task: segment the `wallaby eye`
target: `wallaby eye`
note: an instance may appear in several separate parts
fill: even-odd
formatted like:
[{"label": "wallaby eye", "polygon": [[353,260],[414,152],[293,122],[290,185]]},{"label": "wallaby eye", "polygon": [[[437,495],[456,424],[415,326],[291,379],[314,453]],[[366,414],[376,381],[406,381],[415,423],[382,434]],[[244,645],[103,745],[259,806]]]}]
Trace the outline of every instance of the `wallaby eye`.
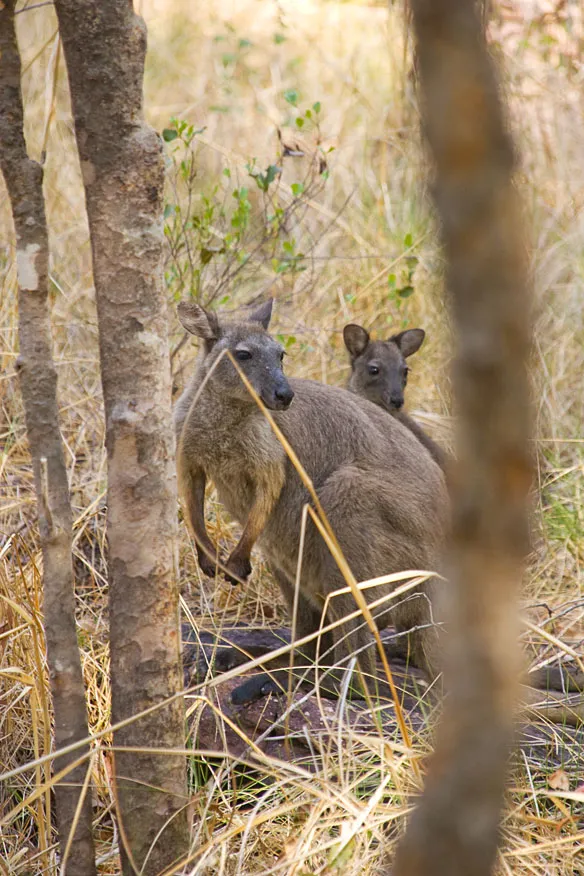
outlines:
[{"label": "wallaby eye", "polygon": [[373,376],[378,375],[379,373],[379,367],[375,365],[369,365],[368,368],[368,373]]},{"label": "wallaby eye", "polygon": [[236,350],[235,356],[237,360],[242,361],[248,360],[252,358],[252,353],[247,350]]}]

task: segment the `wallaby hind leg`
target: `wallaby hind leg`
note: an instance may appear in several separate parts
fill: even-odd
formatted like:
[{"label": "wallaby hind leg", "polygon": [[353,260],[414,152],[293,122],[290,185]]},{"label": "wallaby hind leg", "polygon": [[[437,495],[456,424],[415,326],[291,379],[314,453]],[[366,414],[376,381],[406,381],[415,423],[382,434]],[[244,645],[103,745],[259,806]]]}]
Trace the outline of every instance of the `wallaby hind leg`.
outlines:
[{"label": "wallaby hind leg", "polygon": [[[320,694],[328,698],[337,698],[345,692],[349,699],[363,699],[365,695],[363,683],[369,694],[382,699],[390,699],[392,694],[388,681],[378,674],[376,658],[376,645],[368,626],[361,615],[349,618],[355,611],[355,601],[349,593],[335,597],[330,601],[326,621],[337,624],[329,636],[324,637],[318,648],[311,647],[309,653],[306,645],[301,657],[318,656],[318,663],[309,670],[305,669],[303,659],[295,661],[294,678],[314,686],[318,684]],[[273,692],[278,693],[286,690],[289,678],[288,669],[276,669],[271,673],[256,676],[232,691],[232,701],[237,704],[247,703]],[[300,596],[298,613],[297,638],[317,630],[320,623],[318,612],[308,603],[309,611],[305,612],[306,600]],[[282,589],[289,600],[293,594],[286,590],[287,580]],[[352,657],[356,657],[357,665],[351,673]],[[344,582],[340,579],[337,587],[342,588]]]},{"label": "wallaby hind leg", "polygon": [[[284,667],[276,666],[268,673],[257,674],[232,691],[231,697],[233,704],[243,704],[251,702],[271,693],[281,693],[287,691],[290,678],[289,659],[285,658],[278,663],[286,663]],[[317,650],[321,653],[329,650],[332,642],[330,634],[325,634],[322,638],[322,642],[317,646],[317,638],[294,650],[293,668],[295,683],[306,680],[310,680],[311,674],[307,666],[314,663]],[[317,632],[321,623],[321,614],[300,591],[299,591],[296,608],[296,617],[293,625],[296,641]],[[291,617],[294,610],[295,598],[295,585],[283,571],[271,564],[270,568],[288,605]]]}]

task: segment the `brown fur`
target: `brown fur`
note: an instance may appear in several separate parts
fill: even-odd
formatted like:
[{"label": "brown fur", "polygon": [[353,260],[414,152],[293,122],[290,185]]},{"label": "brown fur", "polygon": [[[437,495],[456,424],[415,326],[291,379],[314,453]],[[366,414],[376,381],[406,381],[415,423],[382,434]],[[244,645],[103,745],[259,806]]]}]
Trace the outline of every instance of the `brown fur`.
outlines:
[{"label": "brown fur", "polygon": [[425,432],[418,423],[403,410],[404,400],[404,392],[407,382],[408,369],[406,359],[418,350],[426,336],[422,329],[410,329],[394,335],[386,341],[372,341],[368,332],[361,326],[354,324],[348,324],[343,331],[346,346],[351,358],[351,374],[347,386],[350,391],[363,397],[387,411],[407,428],[423,445],[442,469],[446,470],[448,457],[444,450],[431,438]]},{"label": "brown fur", "polygon": [[[281,369],[281,347],[265,330],[270,315],[266,309],[244,322],[230,323],[209,315],[196,305],[182,305],[178,311],[184,327],[206,339],[194,376],[175,409],[180,487],[197,544],[202,571],[214,573],[216,552],[205,529],[203,507],[205,479],[213,480],[221,502],[244,529],[240,541],[223,567],[231,579],[245,579],[250,572],[250,550],[257,539],[292,610],[298,560],[302,510],[310,496],[260,409],[245,388],[231,363],[225,356],[210,374],[222,351],[248,350],[252,358],[238,363],[298,455],[317,492],[320,501],[354,575],[361,580],[410,569],[437,570],[448,519],[448,499],[442,472],[418,441],[402,425],[370,402],[344,390],[307,380],[286,380]],[[305,538],[296,630],[299,638],[318,630],[326,596],[346,584],[315,525],[309,522]],[[377,616],[380,627],[392,620],[400,632],[431,623],[430,585]],[[352,656],[371,642],[364,625],[355,620],[331,633],[333,661]],[[435,677],[434,630],[428,627],[410,634],[413,660]],[[356,610],[352,595],[342,595],[331,600],[328,622]],[[294,397],[288,408],[275,400],[274,386],[293,391]],[[366,650],[359,660],[363,671],[373,672],[374,657]],[[379,598],[384,588],[365,590],[366,599]]]}]

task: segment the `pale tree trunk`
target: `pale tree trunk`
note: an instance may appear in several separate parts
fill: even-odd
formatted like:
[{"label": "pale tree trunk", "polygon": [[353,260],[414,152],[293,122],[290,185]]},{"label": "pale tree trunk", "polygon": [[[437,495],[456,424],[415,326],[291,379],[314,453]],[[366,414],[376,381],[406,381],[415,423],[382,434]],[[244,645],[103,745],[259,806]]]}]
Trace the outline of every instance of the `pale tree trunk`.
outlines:
[{"label": "pale tree trunk", "polygon": [[[52,357],[48,302],[48,239],[42,186],[43,178],[42,167],[28,157],[24,136],[21,85],[21,65],[14,25],[14,0],[5,0],[0,5],[0,166],[7,186],[15,226],[19,293],[18,301],[20,353],[17,362],[36,489],[43,565],[44,618],[48,666],[55,724],[55,744],[57,749],[88,737],[86,703],[74,614],[74,583],[72,561],[72,518],[67,476],[58,421],[57,376]],[[71,833],[81,793],[90,765],[88,760],[69,772],[64,782],[56,784],[55,791],[61,862],[67,849],[66,874],[90,875],[96,873],[92,835],[91,785],[85,788],[75,832]],[[56,759],[55,770],[61,770],[85,752],[79,747],[74,753]]]},{"label": "pale tree trunk", "polygon": [[[180,691],[182,685],[176,568],[177,511],[166,307],[162,278],[162,217],[164,166],[161,139],[143,122],[143,75],[147,30],[128,0],[56,0],[55,4],[66,63],[89,222],[99,328],[101,372],[105,407],[108,468],[108,531],[110,631],[113,722],[122,721]],[[176,695],[171,703],[115,732],[118,813],[124,872],[159,873],[187,851],[186,762],[183,755],[146,752],[148,748],[185,749],[184,703]],[[119,751],[123,746],[142,747],[144,752]]]},{"label": "pale tree trunk", "polygon": [[495,71],[487,49],[476,3],[471,0],[411,0],[419,66],[424,127],[435,164],[435,195],[447,263],[447,281],[459,343],[453,373],[458,419],[457,445],[459,462],[453,473],[454,546],[451,565],[453,601],[445,677],[449,694],[423,796],[411,819],[395,859],[392,876],[488,876],[495,863],[508,755],[512,738],[517,656],[516,636],[517,594],[528,541],[528,495],[531,477],[529,442],[531,420],[527,363],[530,344],[530,304],[520,203],[512,182],[514,156],[497,87]]}]

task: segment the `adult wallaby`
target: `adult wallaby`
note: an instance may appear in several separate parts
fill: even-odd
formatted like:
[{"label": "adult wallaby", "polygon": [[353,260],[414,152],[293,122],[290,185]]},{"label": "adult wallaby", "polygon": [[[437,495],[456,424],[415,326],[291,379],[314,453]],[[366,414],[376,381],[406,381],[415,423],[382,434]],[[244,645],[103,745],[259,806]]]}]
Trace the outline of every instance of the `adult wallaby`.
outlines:
[{"label": "adult wallaby", "polygon": [[[398,422],[366,400],[341,389],[302,379],[287,380],[282,371],[283,347],[267,333],[272,307],[271,301],[243,320],[235,321],[207,312],[196,303],[180,303],[178,311],[182,326],[204,341],[194,376],[175,407],[179,484],[197,546],[199,562],[204,573],[215,574],[217,554],[205,528],[204,494],[207,478],[214,482],[221,502],[243,527],[241,538],[228,559],[219,566],[230,580],[245,580],[251,570],[250,551],[257,540],[292,610],[299,555],[303,508],[311,498],[260,408],[248,392],[229,356],[236,362],[296,452],[315,489],[330,524],[357,581],[411,569],[437,570],[449,517],[449,503],[442,472],[418,441]],[[299,638],[318,631],[327,595],[347,585],[315,525],[309,520],[305,532],[300,575],[296,633]],[[376,611],[379,627],[392,621],[399,631],[411,630],[410,646],[414,662],[436,676],[434,640],[430,602],[432,585],[427,582],[422,591]],[[362,672],[374,674],[375,659],[370,650],[371,638],[361,618],[346,621],[325,637],[319,653],[330,648],[334,663],[357,654]],[[355,611],[355,602],[351,594],[339,594],[330,600],[326,622],[337,621]],[[269,677],[260,675],[233,693],[239,703],[275,688]],[[389,584],[364,591],[367,600],[377,599],[394,588]],[[328,681],[323,693],[339,692],[339,675]],[[303,649],[313,660],[315,647]],[[382,682],[378,682],[378,691],[388,692]]]},{"label": "adult wallaby", "polygon": [[372,341],[368,332],[361,325],[349,324],[343,330],[344,341],[351,358],[351,374],[347,387],[350,391],[363,397],[387,411],[412,432],[426,448],[437,463],[445,470],[448,457],[444,450],[426,434],[424,430],[403,410],[405,389],[409,370],[406,359],[417,351],[423,343],[425,336],[425,331],[419,328],[405,330],[392,336],[386,341]]},{"label": "adult wallaby", "polygon": [[[392,336],[387,341],[372,341],[366,329],[356,324],[348,324],[343,331],[345,345],[351,357],[351,373],[347,388],[352,392],[370,401],[389,413],[416,436],[443,470],[447,470],[449,458],[445,451],[425,433],[423,429],[403,410],[405,390],[409,368],[405,360],[419,350],[425,338],[425,331],[419,328],[409,329]],[[584,687],[584,674],[577,671],[566,671],[562,667],[552,666],[545,669],[534,671],[525,675],[522,681],[537,689],[570,692],[582,691]],[[408,651],[408,643],[398,638],[388,649],[394,657],[406,658],[415,663],[415,655]]]}]

